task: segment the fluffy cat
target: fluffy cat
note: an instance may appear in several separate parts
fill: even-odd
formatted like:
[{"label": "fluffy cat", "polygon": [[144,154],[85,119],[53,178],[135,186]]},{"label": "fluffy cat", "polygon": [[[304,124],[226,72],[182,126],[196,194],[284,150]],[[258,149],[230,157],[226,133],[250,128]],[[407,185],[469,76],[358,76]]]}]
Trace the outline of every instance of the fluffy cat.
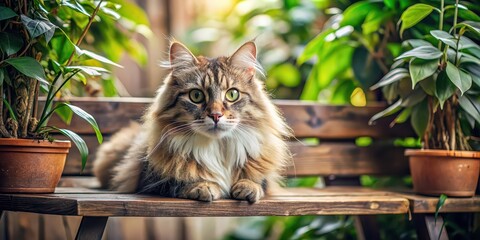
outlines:
[{"label": "fluffy cat", "polygon": [[183,45],[174,41],[170,47],[170,73],[157,93],[154,103],[148,109],[141,125],[135,123],[114,135],[111,140],[100,147],[94,165],[94,173],[104,187],[123,192],[135,192],[208,201],[223,198],[246,200],[252,203],[256,202],[281,179],[279,175],[291,158],[290,153],[284,140],[291,136],[291,132],[264,90],[263,84],[255,75],[262,70],[256,59],[256,46],[254,42],[248,42],[243,45],[230,57],[207,58],[200,56],[196,57]]}]

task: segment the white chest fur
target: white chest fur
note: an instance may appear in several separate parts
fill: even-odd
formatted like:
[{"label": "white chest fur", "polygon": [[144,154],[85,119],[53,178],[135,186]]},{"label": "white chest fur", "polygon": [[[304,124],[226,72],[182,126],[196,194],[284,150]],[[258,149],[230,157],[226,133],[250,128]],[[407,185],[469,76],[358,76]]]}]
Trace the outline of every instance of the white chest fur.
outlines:
[{"label": "white chest fur", "polygon": [[244,167],[249,157],[254,158],[259,158],[261,151],[261,145],[262,141],[261,136],[257,131],[248,128],[244,128],[240,130],[234,130],[226,136],[220,139],[212,139],[198,134],[182,136],[175,136],[170,141],[170,151],[180,155],[186,159],[192,159],[196,161],[209,172],[210,172],[214,179],[205,179],[210,181],[215,182],[221,186],[224,194],[228,194],[232,185],[232,176],[233,170]]}]

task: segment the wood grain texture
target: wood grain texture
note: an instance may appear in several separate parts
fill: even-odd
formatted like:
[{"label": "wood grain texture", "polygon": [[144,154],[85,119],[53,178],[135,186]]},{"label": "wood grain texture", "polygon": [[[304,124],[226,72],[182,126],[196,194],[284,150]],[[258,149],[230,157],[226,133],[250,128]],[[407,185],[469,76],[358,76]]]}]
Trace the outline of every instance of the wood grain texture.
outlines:
[{"label": "wood grain texture", "polygon": [[138,216],[159,217],[210,216],[272,216],[317,215],[358,215],[381,214],[400,214],[407,213],[409,205],[407,199],[381,192],[359,188],[359,195],[355,195],[354,188],[341,190],[341,188],[313,190],[313,195],[311,189],[299,195],[292,194],[288,195],[282,194],[266,197],[256,204],[250,204],[246,201],[226,200],[221,200],[209,203],[183,199],[164,198],[154,196],[130,194],[117,194],[106,191],[101,193],[87,193],[82,189],[78,189],[77,193],[73,193],[71,188],[66,193],[62,193],[62,187],[54,194],[39,194],[35,195],[15,194],[0,194],[0,208],[5,210],[67,215],[96,216]]},{"label": "wood grain texture", "polygon": [[[477,196],[465,198],[455,197],[448,197],[440,210],[441,213],[449,213],[472,212],[480,212],[480,197],[478,194]],[[402,194],[400,195],[408,199],[409,199],[412,213],[435,213],[436,206],[438,202],[438,197],[433,197],[414,194]]]},{"label": "wood grain texture", "polygon": [[323,105],[313,102],[309,102],[293,100],[289,101],[284,100],[275,102],[283,114],[288,124],[294,131],[296,137],[316,137],[322,139],[353,139],[358,137],[367,136],[375,138],[386,138],[414,136],[414,132],[406,125],[400,125],[390,128],[389,123],[393,120],[388,118],[379,120],[375,125],[369,125],[368,123],[371,117],[385,108],[385,105],[375,105],[363,107]]},{"label": "wood grain texture", "polygon": [[289,145],[294,157],[294,165],[288,168],[286,174],[288,176],[306,176],[319,175],[326,176],[330,175],[347,176],[355,176],[368,174],[371,175],[409,175],[409,169],[408,159],[404,157],[403,153],[404,149],[387,145],[373,145],[366,147],[360,147],[351,142],[321,142],[319,145],[311,146],[304,145],[300,143],[290,143]]},{"label": "wood grain texture", "polygon": [[[317,103],[294,100],[283,100],[281,101],[274,101],[284,116],[289,126],[293,129],[295,136],[299,138],[306,137],[316,137],[322,139],[352,139],[363,136],[369,136],[375,138],[385,138],[414,136],[414,133],[408,125],[408,124],[396,126],[392,128],[388,127],[391,119],[383,119],[373,126],[368,125],[369,119],[375,114],[383,110],[385,105],[377,105],[364,107],[342,106],[322,105]],[[103,134],[111,134],[116,132],[121,128],[128,125],[131,120],[139,120],[148,106],[154,100],[151,98],[70,98],[71,104],[78,106],[94,116]],[[69,128],[79,134],[93,134],[93,131],[87,123],[75,115]],[[53,116],[49,124],[61,127],[67,127],[57,116]]]},{"label": "wood grain texture", "polygon": [[[326,176],[330,175],[347,176],[355,176],[367,174],[372,175],[405,175],[409,174],[409,170],[408,159],[404,157],[403,152],[405,149],[384,144],[376,144],[366,147],[361,147],[357,146],[352,142],[323,142],[318,145],[307,145],[297,142],[290,142],[289,145],[294,157],[293,156],[294,163],[286,170],[285,175],[291,177],[309,176],[316,175]],[[68,156],[63,175],[91,175],[93,163],[95,159],[95,153],[99,145],[94,135],[84,135],[83,137],[89,147],[89,156],[85,170],[81,172],[81,158],[77,148],[72,148]],[[387,161],[384,156],[389,156]],[[108,139],[109,135],[104,137]],[[60,135],[59,138],[64,138]]]}]

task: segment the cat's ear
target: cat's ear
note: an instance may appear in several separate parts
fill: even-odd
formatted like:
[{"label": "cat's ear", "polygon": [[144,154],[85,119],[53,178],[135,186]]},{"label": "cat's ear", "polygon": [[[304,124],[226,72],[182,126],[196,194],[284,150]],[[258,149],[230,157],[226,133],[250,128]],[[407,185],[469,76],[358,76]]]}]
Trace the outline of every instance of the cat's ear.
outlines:
[{"label": "cat's ear", "polygon": [[170,65],[172,68],[181,67],[187,67],[195,65],[198,62],[196,58],[187,47],[186,47],[182,44],[178,42],[172,42],[170,46],[169,56],[170,60]]},{"label": "cat's ear", "polygon": [[257,70],[261,72],[262,72],[261,66],[258,63],[256,59],[256,55],[257,51],[256,45],[253,41],[249,41],[241,46],[236,51],[229,59],[231,66],[244,69],[249,74],[254,75],[256,71]]}]

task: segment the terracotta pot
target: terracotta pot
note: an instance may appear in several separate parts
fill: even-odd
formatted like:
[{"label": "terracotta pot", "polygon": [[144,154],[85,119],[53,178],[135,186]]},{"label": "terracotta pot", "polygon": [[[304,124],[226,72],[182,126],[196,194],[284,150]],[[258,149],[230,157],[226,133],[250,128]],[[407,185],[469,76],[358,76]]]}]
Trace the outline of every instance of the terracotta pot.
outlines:
[{"label": "terracotta pot", "polygon": [[68,152],[71,145],[71,141],[57,141],[51,142],[43,140],[20,139],[0,138],[0,192],[45,193],[53,193],[62,173]]},{"label": "terracotta pot", "polygon": [[478,181],[480,172],[480,152],[468,151],[425,150],[406,150],[405,155],[410,157],[410,169],[412,177],[414,190],[417,193],[438,196],[441,194],[445,194],[449,196],[460,197],[469,197],[474,196]]}]

